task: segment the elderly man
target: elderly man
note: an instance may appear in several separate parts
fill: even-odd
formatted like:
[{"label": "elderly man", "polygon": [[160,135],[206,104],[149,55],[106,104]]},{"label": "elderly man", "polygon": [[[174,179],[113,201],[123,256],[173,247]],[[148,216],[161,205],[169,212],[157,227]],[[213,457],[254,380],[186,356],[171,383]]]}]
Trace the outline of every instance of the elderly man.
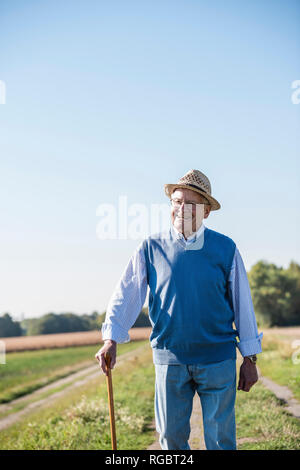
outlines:
[{"label": "elderly man", "polygon": [[108,305],[105,322],[102,326],[102,337],[105,343],[96,355],[103,372],[107,373],[104,355],[109,351],[112,369],[116,361],[116,344],[130,341],[128,333],[144,304],[149,285],[149,317],[152,327],[150,340],[155,368],[155,412],[156,428],[160,436],[159,441],[162,449],[189,449],[190,419],[194,394],[198,394],[201,400],[205,444],[208,450],[236,450],[235,402],[236,396],[236,346],[243,357],[239,375],[238,389],[248,392],[258,379],[256,367],[256,354],[260,353],[262,333],[258,334],[249,285],[243,261],[234,241],[227,236],[204,226],[203,220],[209,216],[211,210],[220,210],[220,204],[211,194],[211,186],[208,178],[198,170],[191,170],[176,183],[165,185],[165,192],[171,202],[171,225],[168,231],[148,236],[137,248],[131,258]]}]

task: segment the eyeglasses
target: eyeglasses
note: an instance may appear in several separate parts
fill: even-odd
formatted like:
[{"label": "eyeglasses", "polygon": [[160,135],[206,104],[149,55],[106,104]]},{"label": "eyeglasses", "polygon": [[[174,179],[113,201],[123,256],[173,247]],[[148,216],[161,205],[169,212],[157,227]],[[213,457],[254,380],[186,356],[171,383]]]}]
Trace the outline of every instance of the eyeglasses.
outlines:
[{"label": "eyeglasses", "polygon": [[198,203],[187,201],[183,201],[179,199],[172,199],[171,197],[170,201],[172,206],[179,209],[182,204],[190,206],[193,209],[191,210],[195,210],[197,206],[199,206],[203,204],[207,204],[206,202]]}]

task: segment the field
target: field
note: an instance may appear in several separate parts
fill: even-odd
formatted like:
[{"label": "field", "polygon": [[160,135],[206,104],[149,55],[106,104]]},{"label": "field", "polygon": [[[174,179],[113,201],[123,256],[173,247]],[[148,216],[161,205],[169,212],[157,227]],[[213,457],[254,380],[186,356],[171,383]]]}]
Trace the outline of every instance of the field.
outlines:
[{"label": "field", "polygon": [[[60,400],[31,413],[21,421],[0,432],[0,449],[111,449],[108,411],[107,406],[107,392],[104,374],[99,372],[97,377],[75,389],[67,390]],[[153,418],[154,374],[154,367],[152,361],[152,355],[148,341],[143,341],[143,351],[120,364],[113,374],[115,410],[118,438],[118,448],[134,449],[147,447],[153,440],[153,430],[151,426]],[[134,342],[133,345],[140,348],[140,342]]]},{"label": "field", "polygon": [[[102,336],[100,331],[96,330],[92,331],[69,333],[51,334],[45,335],[27,336],[3,338],[0,338],[5,344],[5,348],[6,352],[11,352],[43,349],[56,348],[62,348],[76,346],[100,344],[102,341]],[[132,328],[129,332],[130,338],[133,340],[141,340],[149,337],[152,328]]]},{"label": "field", "polygon": [[[93,346],[78,346],[74,347],[11,353],[7,355],[8,360],[6,366],[0,366],[0,372],[11,364],[11,370],[2,375],[5,384],[1,390],[2,397],[11,398],[0,405],[0,449],[111,449],[105,376],[101,372],[99,366],[95,373],[75,385],[75,373],[69,370],[78,367],[79,373],[87,372],[93,363],[93,357],[98,348]],[[118,448],[127,450],[147,448],[154,441],[154,401],[155,379],[151,348],[148,339],[118,345],[118,354],[117,365],[113,371],[114,394]],[[237,391],[236,414],[238,449],[254,450],[259,449],[300,449],[300,420],[287,413],[285,404],[259,381],[248,393]],[[300,339],[300,329],[263,330],[263,354],[258,356],[258,366],[262,375],[290,388],[296,398],[300,399],[300,365],[291,359],[296,349],[292,347],[294,339]],[[58,375],[69,368],[68,384],[53,380],[52,388],[41,387],[36,389],[36,395],[26,392],[26,387],[44,380],[49,381],[54,374]],[[21,375],[24,389],[22,398],[12,400],[15,389],[14,374]],[[19,418],[1,429],[2,420],[16,417],[19,412]],[[241,357],[237,359],[237,368],[239,369]]]},{"label": "field", "polygon": [[264,336],[262,344],[263,354],[258,355],[258,366],[263,376],[271,378],[272,380],[281,385],[286,386],[291,390],[295,398],[300,401],[300,328],[296,327],[290,328],[277,328],[264,330]]},{"label": "field", "polygon": [[[47,349],[8,353],[6,357],[6,365],[0,368],[0,403],[6,403],[18,397],[23,396],[57,380],[68,376],[78,371],[87,369],[92,366],[98,363],[94,356],[98,350],[103,345],[82,346],[64,348]],[[133,341],[128,343],[118,345],[117,350],[118,354],[122,354],[135,348],[137,344]]]},{"label": "field", "polygon": [[[237,411],[237,429],[241,439],[239,449],[275,450],[300,449],[300,419],[292,416],[287,412],[285,403],[258,382],[248,394],[238,392],[236,405]],[[278,384],[288,387],[300,403],[300,363],[293,362],[293,354],[298,351],[293,347],[293,342],[300,339],[300,327],[291,328],[283,328],[263,329],[264,336],[262,342],[262,354],[258,354],[258,367],[261,374]]]}]

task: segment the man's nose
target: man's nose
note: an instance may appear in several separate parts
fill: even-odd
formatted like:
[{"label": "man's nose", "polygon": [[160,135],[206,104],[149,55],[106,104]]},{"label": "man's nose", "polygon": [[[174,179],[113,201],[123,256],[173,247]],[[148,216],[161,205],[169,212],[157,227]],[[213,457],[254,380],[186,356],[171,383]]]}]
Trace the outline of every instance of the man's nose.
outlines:
[{"label": "man's nose", "polygon": [[178,212],[191,212],[191,208],[192,209],[190,204],[188,203],[181,203],[180,207],[178,208]]},{"label": "man's nose", "polygon": [[179,210],[176,215],[180,217],[191,217],[192,213],[190,211],[184,210]]}]

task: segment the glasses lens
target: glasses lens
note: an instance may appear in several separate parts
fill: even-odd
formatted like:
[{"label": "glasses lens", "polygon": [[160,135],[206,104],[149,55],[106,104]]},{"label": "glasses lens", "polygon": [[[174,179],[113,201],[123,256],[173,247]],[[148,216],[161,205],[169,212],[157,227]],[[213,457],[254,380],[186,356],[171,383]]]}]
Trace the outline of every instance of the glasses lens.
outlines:
[{"label": "glasses lens", "polygon": [[[188,202],[183,204],[185,205],[184,206],[185,210],[191,210],[196,208],[197,206],[197,204],[196,203]],[[175,200],[171,199],[171,204],[176,208],[180,208],[182,204],[182,201],[178,200]]]},{"label": "glasses lens", "polygon": [[181,205],[181,201],[173,200],[172,198],[171,203],[175,208],[179,208]]}]

